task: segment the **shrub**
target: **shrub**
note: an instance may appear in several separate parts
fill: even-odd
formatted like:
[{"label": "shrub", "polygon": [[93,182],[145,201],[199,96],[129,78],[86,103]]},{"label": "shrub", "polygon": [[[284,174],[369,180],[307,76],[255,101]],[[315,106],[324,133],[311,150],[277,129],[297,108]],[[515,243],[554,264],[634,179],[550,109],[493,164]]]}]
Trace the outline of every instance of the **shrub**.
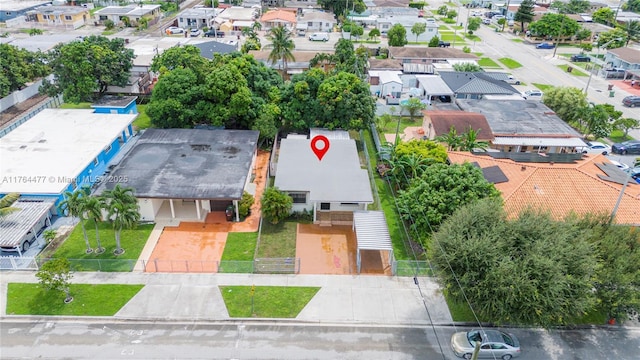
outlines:
[{"label": "shrub", "polygon": [[244,218],[248,216],[250,212],[250,209],[254,202],[254,197],[250,194],[248,192],[244,192],[241,199],[239,203],[239,216]]},{"label": "shrub", "polygon": [[290,196],[274,187],[271,187],[266,189],[262,197],[261,203],[263,216],[273,224],[276,224],[288,217],[291,211],[293,200]]},{"label": "shrub", "polygon": [[471,52],[471,48],[467,47],[469,46],[464,46],[462,50],[465,53],[469,53]]}]

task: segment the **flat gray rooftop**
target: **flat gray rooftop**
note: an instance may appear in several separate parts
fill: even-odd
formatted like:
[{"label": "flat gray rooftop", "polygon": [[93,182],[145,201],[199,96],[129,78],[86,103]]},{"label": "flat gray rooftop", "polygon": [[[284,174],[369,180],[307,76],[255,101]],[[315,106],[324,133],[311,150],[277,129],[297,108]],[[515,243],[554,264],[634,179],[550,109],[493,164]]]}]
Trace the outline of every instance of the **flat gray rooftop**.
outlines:
[{"label": "flat gray rooftop", "polygon": [[576,137],[582,136],[562,120],[550,109],[539,101],[527,100],[529,101],[515,100],[491,100],[483,99],[479,100],[461,99],[455,99],[461,110],[480,113],[485,116],[489,124],[494,135],[550,135]]},{"label": "flat gray rooftop", "polygon": [[[259,131],[241,130],[166,129],[148,129],[141,136],[136,144],[109,174],[115,179],[122,179],[121,186],[134,187],[137,198],[236,200],[241,199],[257,146]],[[115,186],[114,182],[100,184],[97,190],[98,194]]]}]

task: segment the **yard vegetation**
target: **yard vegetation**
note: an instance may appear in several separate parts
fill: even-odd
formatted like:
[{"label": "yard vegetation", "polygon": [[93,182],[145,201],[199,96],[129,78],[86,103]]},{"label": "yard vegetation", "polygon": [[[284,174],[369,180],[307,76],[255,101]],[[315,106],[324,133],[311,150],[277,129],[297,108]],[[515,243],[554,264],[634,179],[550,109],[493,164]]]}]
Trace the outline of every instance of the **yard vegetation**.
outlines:
[{"label": "yard vegetation", "polygon": [[262,227],[257,249],[256,258],[293,258],[296,254],[296,242],[297,226],[298,222],[288,220],[276,224],[272,224],[267,221],[262,221]]},{"label": "yard vegetation", "polygon": [[253,317],[264,318],[295,318],[306,305],[316,294],[320,288],[318,287],[291,287],[269,286],[219,286],[220,291],[227,308],[230,317],[235,318],[249,318]]},{"label": "yard vegetation", "polygon": [[516,61],[510,58],[501,58],[497,60],[499,61],[503,64],[510,69],[514,69],[522,67],[522,65]]}]

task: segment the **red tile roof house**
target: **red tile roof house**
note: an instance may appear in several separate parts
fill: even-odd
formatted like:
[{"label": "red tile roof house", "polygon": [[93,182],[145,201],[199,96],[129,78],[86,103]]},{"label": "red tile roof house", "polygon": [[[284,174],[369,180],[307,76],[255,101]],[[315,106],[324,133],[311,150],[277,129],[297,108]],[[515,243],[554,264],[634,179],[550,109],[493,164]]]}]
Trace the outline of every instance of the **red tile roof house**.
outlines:
[{"label": "red tile roof house", "polygon": [[[507,159],[496,159],[486,155],[477,155],[467,152],[449,152],[449,160],[453,163],[476,163],[485,174],[499,171],[504,176],[494,177],[495,186],[502,194],[506,211],[513,216],[529,206],[550,211],[554,218],[561,219],[572,213],[578,214],[597,213],[611,214],[621,193],[626,174],[610,163],[606,157],[600,154],[592,156],[584,156],[582,160],[572,163],[520,163]],[[622,197],[614,221],[616,223],[640,226],[640,185],[630,180]]]},{"label": "red tile roof house", "polygon": [[488,123],[484,115],[478,113],[455,110],[424,110],[423,130],[426,137],[431,139],[448,134],[451,128],[454,127],[458,135],[466,133],[470,128],[476,131],[478,134],[477,140],[490,142],[494,140],[494,136]]}]

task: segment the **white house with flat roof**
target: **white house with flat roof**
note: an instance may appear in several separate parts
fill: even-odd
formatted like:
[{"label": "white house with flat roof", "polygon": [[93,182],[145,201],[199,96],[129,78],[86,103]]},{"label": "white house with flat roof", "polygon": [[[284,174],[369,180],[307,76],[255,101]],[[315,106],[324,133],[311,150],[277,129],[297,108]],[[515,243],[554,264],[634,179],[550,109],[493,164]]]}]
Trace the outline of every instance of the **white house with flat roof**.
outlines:
[{"label": "white house with flat roof", "polygon": [[400,77],[402,73],[401,71],[370,71],[368,72],[369,76],[370,90],[372,95],[383,96],[391,95],[398,98],[401,96],[403,84]]},{"label": "white house with flat roof", "polygon": [[[331,131],[312,129],[310,136],[290,135],[281,141],[275,177],[275,187],[289,194],[293,199],[293,211],[312,211],[314,223],[341,225],[351,225],[353,221],[353,212],[357,210],[366,210],[368,204],[373,203],[373,197],[367,170],[361,167],[355,142],[346,131]],[[329,148],[320,161],[313,151],[311,147],[311,140],[318,135],[325,135],[329,140]]]},{"label": "white house with flat roof", "polygon": [[[92,110],[78,109],[46,109],[0,139],[0,197],[9,193],[21,193],[21,199],[36,198],[52,199],[58,205],[66,191],[72,191],[85,185],[90,186],[99,180],[105,180],[102,176],[107,168],[107,164],[120,150],[122,145],[128,141],[133,135],[131,124],[138,114],[122,114],[96,113]],[[127,179],[118,179],[125,187]]]}]

